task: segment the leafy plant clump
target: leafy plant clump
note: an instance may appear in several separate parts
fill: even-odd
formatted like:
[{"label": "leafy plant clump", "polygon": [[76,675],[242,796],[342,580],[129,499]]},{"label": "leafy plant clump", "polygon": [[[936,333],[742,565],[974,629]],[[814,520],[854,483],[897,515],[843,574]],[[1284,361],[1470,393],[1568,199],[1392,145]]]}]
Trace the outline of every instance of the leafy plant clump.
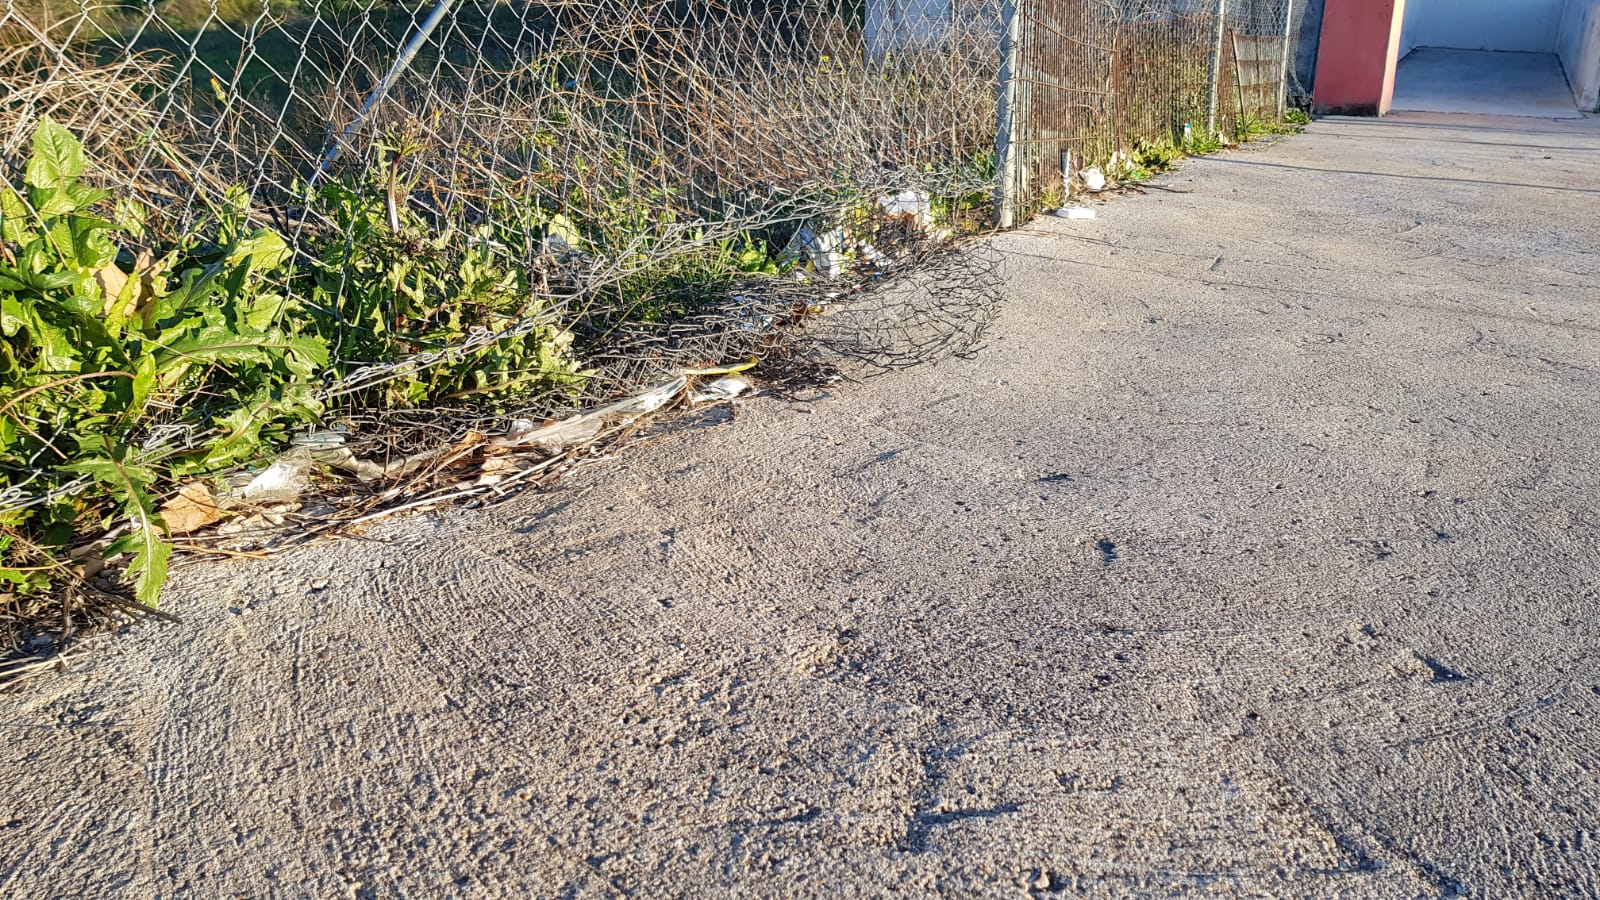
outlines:
[{"label": "leafy plant clump", "polygon": [[1238,139],[1242,142],[1247,142],[1261,137],[1298,134],[1303,130],[1303,124],[1288,116],[1283,120],[1272,118],[1265,118],[1252,115],[1245,115],[1238,121]]},{"label": "leafy plant clump", "polygon": [[[332,182],[318,189],[314,202],[333,224],[326,234],[312,240],[314,260],[296,273],[296,292],[311,298],[312,320],[347,365],[376,364],[456,346],[472,336],[496,337],[544,309],[545,299],[531,291],[524,271],[504,265],[493,230],[483,225],[468,233],[437,230],[378,186]],[[404,408],[472,396],[487,400],[532,387],[576,390],[585,378],[571,354],[571,336],[552,324],[486,343],[479,349],[420,370],[405,371],[355,396],[351,402],[370,408]]]},{"label": "leafy plant clump", "polygon": [[[278,233],[247,224],[248,196],[232,191],[202,226],[176,237],[155,235],[138,205],[85,184],[87,156],[73,134],[47,118],[39,124],[20,186],[0,185],[0,553],[0,606],[60,589],[89,575],[88,562],[123,560],[136,599],[155,604],[173,545],[161,502],[185,486],[270,454],[294,429],[327,416],[319,389],[356,369],[401,360],[480,337],[475,348],[368,386],[347,401],[373,409],[414,406],[454,397],[579,387],[585,375],[571,355],[570,337],[553,325],[527,329],[524,317],[536,312],[525,277],[490,254],[488,234],[438,234],[418,217],[386,208],[384,193],[327,185],[314,200],[333,227],[313,236],[301,263]],[[520,332],[501,340],[497,335],[521,320]]]},{"label": "leafy plant clump", "polygon": [[[107,557],[128,553],[136,598],[154,603],[170,550],[155,503],[162,482],[193,472],[210,471],[249,457],[269,438],[269,429],[316,415],[309,387],[329,359],[325,341],[292,327],[296,305],[273,280],[289,260],[288,248],[268,230],[246,230],[238,208],[222,210],[213,239],[191,236],[165,247],[146,244],[137,209],[125,205],[113,219],[98,212],[111,198],[79,181],[87,165],[81,146],[69,132],[47,119],[37,129],[21,190],[0,186],[0,380],[6,386],[0,405],[0,468],[9,482],[53,499],[0,517],[7,553],[0,575],[13,591],[42,591],[64,573],[61,558],[87,536],[126,526],[124,534],[100,551]],[[206,442],[162,457],[140,452],[158,425],[181,423],[206,427],[215,434]],[[86,483],[93,489],[63,492],[69,485]],[[13,565],[19,555],[34,565]]]},{"label": "leafy plant clump", "polygon": [[1199,156],[1206,155],[1220,151],[1225,145],[1220,135],[1208,132],[1203,129],[1193,129],[1186,133],[1178,148],[1186,156]]}]

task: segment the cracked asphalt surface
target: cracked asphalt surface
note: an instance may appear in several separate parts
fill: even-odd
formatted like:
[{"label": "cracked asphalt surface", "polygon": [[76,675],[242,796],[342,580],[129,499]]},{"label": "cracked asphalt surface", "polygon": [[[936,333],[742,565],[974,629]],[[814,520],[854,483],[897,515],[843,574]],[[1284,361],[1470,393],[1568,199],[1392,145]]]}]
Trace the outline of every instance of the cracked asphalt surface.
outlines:
[{"label": "cracked asphalt surface", "polygon": [[1106,203],[1095,221],[1041,220],[995,241],[1008,257],[1009,300],[983,352],[832,389],[811,399],[742,402],[732,425],[683,432],[499,509],[416,516],[275,561],[208,564],[180,572],[165,601],[187,624],[142,626],[90,660],[0,699],[8,750],[0,758],[0,894],[11,896],[877,896],[890,893],[1427,897],[1595,896],[1600,872],[1600,134],[1596,123],[1419,118],[1325,121],[1278,145],[1189,162],[1159,190]]}]

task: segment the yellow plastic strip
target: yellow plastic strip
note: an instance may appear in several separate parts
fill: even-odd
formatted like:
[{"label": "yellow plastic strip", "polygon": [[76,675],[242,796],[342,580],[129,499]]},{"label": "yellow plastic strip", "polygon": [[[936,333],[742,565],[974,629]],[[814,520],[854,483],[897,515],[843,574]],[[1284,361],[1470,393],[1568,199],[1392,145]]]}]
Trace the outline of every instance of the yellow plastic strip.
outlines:
[{"label": "yellow plastic strip", "polygon": [[758,357],[751,357],[748,361],[716,367],[693,369],[684,369],[680,370],[681,375],[690,376],[726,375],[747,371],[755,367],[759,362]]}]

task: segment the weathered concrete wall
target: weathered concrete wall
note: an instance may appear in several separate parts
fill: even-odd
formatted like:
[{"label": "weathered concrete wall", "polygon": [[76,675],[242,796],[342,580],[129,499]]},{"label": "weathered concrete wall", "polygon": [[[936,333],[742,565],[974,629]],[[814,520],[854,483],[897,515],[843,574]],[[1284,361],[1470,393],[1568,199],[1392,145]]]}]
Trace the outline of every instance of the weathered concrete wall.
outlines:
[{"label": "weathered concrete wall", "polygon": [[1553,52],[1566,0],[1408,0],[1401,49],[1402,54],[1417,46],[1483,50],[1538,52]]},{"label": "weathered concrete wall", "polygon": [[1600,111],[1600,0],[1567,0],[1558,31],[1557,50],[1579,109],[1586,111]]}]

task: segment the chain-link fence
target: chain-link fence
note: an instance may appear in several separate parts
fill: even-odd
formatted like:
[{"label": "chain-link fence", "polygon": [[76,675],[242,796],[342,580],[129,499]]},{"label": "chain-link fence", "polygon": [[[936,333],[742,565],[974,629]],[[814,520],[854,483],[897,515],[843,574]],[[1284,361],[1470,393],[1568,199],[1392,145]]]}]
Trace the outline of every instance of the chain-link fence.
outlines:
[{"label": "chain-link fence", "polygon": [[1286,81],[1303,10],[1303,0],[1006,0],[1003,9],[1003,64],[999,145],[1001,223],[1009,225],[1045,204],[1060,201],[1071,191],[1074,172],[1146,148],[1208,149],[1218,137],[1226,141],[1247,138],[1257,126],[1281,119],[1287,102]]},{"label": "chain-link fence", "polygon": [[[367,403],[380,384],[465,359],[498,342],[567,340],[593,395],[636,387],[680,365],[753,352],[797,301],[796,280],[732,277],[800,266],[815,275],[802,295],[874,288],[898,249],[987,225],[997,190],[1012,220],[1069,187],[1062,174],[1149,141],[1182,145],[1191,133],[1238,133],[1247,119],[1278,114],[1295,0],[1006,0],[627,0],[436,0],[418,5],[397,0],[0,0],[0,157],[19,173],[35,123],[50,114],[87,143],[94,182],[139,205],[146,244],[170,243],[233,207],[282,234],[300,256],[341,260],[347,270],[285,285],[288,293],[316,293],[300,312],[323,317],[334,347],[319,398]],[[508,268],[524,302],[453,328],[433,328],[447,298],[414,296],[455,287],[403,269],[425,258],[486,253]]]},{"label": "chain-link fence", "polygon": [[[11,174],[22,172],[37,122],[50,115],[87,145],[90,181],[137,208],[138,231],[125,234],[119,268],[137,282],[143,253],[158,256],[235,216],[273,229],[298,258],[275,276],[283,306],[329,344],[330,356],[311,397],[326,421],[361,419],[392,409],[476,410],[487,396],[501,415],[543,416],[655,383],[682,368],[773,352],[778,334],[847,298],[858,315],[888,278],[934,265],[935,251],[986,225],[993,180],[994,19],[984,2],[950,0],[934,5],[840,0],[553,0],[541,3],[439,0],[422,6],[385,0],[112,3],[4,0],[0,14],[0,152]],[[191,452],[230,411],[218,406],[169,410],[141,429],[146,459]],[[956,304],[966,319],[925,345],[956,350],[981,330],[994,289],[989,265],[977,264]],[[83,477],[44,495],[21,490],[54,455],[44,439],[31,459],[9,460],[7,505],[46,502],[87,483]],[[858,319],[876,337],[839,343],[882,364],[915,357],[881,314]],[[32,430],[46,435],[75,427],[36,408]],[[924,323],[926,310],[899,310]]]},{"label": "chain-link fence", "polygon": [[183,485],[304,441],[336,444],[365,459],[423,455],[517,421],[557,420],[574,410],[748,357],[892,367],[968,350],[980,339],[1000,299],[999,259],[975,235],[1062,196],[1080,169],[1151,145],[1191,149],[1281,112],[1292,0],[13,0],[0,0],[0,244],[0,380],[0,587],[62,568],[52,554],[85,541],[94,522],[148,533]]},{"label": "chain-link fence", "polygon": [[[209,217],[235,187],[249,197],[251,215],[278,228],[297,247],[352,228],[325,186],[334,182],[381,193],[390,227],[414,212],[434,234],[490,226],[496,252],[537,277],[529,291],[544,292],[581,337],[596,320],[609,335],[622,312],[595,302],[611,285],[721,241],[758,238],[778,257],[792,236],[806,223],[832,231],[845,211],[888,194],[917,192],[916,209],[989,193],[993,168],[994,40],[984,2],[945,0],[939,8],[873,0],[863,8],[846,0],[653,0],[523,3],[445,0],[419,6],[383,0],[109,3],[6,0],[0,7],[0,42],[7,99],[0,100],[0,150],[17,169],[37,116],[50,112],[89,143],[100,181],[144,201],[151,224],[170,234]],[[831,252],[854,257],[861,248],[840,245]]]}]

